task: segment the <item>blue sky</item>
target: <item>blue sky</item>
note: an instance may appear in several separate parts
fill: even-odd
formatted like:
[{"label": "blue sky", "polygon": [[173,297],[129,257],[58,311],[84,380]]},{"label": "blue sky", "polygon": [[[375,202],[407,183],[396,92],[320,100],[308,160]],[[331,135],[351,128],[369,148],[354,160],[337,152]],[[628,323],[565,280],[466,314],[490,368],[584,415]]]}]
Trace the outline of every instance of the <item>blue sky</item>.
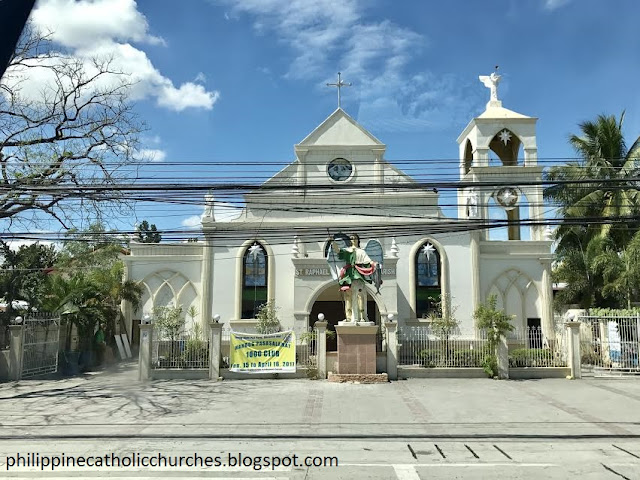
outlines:
[{"label": "blue sky", "polygon": [[[138,112],[149,128],[143,137],[145,149],[156,158],[147,172],[158,172],[171,178],[215,178],[220,172],[213,166],[198,167],[178,165],[188,161],[250,161],[285,162],[294,160],[293,147],[336,108],[336,92],[324,85],[335,80],[337,70],[354,86],[343,90],[343,108],[387,146],[387,160],[458,158],[456,139],[469,120],[483,111],[489,92],[477,79],[499,65],[502,76],[499,93],[505,107],[538,118],[539,158],[573,156],[566,139],[580,123],[601,113],[618,114],[626,108],[626,136],[630,144],[640,133],[640,37],[637,33],[640,4],[634,0],[402,0],[95,0],[40,0],[33,17],[41,24],[55,28],[58,43],[76,53],[94,48],[111,49],[141,82],[135,97]],[[151,206],[140,206],[137,217],[157,224],[160,229],[194,225],[202,210],[199,206]],[[278,171],[280,166],[260,167],[262,177]]]}]

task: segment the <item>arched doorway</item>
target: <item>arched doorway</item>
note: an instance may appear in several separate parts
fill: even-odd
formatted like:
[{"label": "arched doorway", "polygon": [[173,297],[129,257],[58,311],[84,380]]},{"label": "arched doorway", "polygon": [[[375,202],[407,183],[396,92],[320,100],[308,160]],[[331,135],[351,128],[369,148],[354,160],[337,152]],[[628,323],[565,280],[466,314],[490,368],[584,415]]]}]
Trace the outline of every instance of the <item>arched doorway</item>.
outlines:
[{"label": "arched doorway", "polygon": [[[318,313],[324,313],[327,324],[327,329],[335,332],[335,327],[339,321],[344,320],[345,315],[344,310],[344,306],[341,293],[336,282],[327,285],[318,296],[312,306],[309,318],[310,327],[317,321]],[[369,292],[367,304],[367,314],[370,320],[376,323],[376,325],[380,325],[380,313],[376,302]],[[337,339],[335,338],[327,338],[327,351],[337,351]]]}]

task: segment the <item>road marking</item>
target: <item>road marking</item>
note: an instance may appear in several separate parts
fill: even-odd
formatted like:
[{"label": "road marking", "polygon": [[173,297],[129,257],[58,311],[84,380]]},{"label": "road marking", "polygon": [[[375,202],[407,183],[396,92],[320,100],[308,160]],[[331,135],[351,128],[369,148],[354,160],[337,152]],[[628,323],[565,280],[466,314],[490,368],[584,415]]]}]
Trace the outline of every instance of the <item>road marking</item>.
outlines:
[{"label": "road marking", "polygon": [[601,463],[602,467],[603,467],[608,471],[620,477],[625,480],[631,480],[630,478],[616,471],[603,463]]},{"label": "road marking", "polygon": [[393,465],[396,476],[398,480],[420,480],[420,479],[413,465]]}]

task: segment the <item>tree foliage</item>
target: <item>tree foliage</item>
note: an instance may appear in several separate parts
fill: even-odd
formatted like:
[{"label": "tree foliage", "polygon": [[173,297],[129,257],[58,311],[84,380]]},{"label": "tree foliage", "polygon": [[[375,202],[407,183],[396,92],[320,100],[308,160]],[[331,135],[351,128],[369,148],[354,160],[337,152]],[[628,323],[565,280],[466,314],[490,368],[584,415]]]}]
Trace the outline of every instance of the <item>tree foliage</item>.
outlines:
[{"label": "tree foliage", "polygon": [[452,305],[450,294],[444,294],[439,301],[434,302],[435,307],[428,317],[430,321],[431,330],[442,340],[447,341],[452,334],[455,334],[459,326],[459,321],[456,319],[455,314],[457,310],[457,306]]},{"label": "tree foliage", "polygon": [[275,300],[269,300],[266,304],[261,305],[256,316],[257,321],[256,328],[257,333],[266,334],[275,333],[281,331],[281,325],[277,313],[278,308],[275,304]]},{"label": "tree foliage", "polygon": [[569,140],[580,159],[550,169],[546,179],[558,183],[547,188],[544,193],[546,199],[556,203],[562,216],[566,221],[556,229],[556,265],[553,273],[554,281],[567,284],[558,294],[555,300],[561,305],[576,304],[582,308],[630,306],[631,302],[638,299],[640,280],[640,269],[636,268],[639,240],[634,240],[640,227],[640,196],[636,179],[640,173],[640,137],[628,148],[622,132],[624,117],[624,111],[619,117],[600,115],[593,121],[587,121],[580,124],[580,135],[571,135]]},{"label": "tree foliage", "polygon": [[109,236],[100,225],[93,225],[87,233],[74,235],[72,240],[65,241],[54,273],[47,278],[45,299],[42,306],[44,310],[61,314],[68,320],[67,324],[70,329],[74,324],[77,328],[81,349],[90,350],[94,332],[98,324],[103,323],[107,339],[112,338],[123,318],[120,306],[123,301],[131,303],[135,311],[138,309],[143,290],[141,285],[131,280],[124,280],[124,264],[119,258],[122,248],[113,236]]},{"label": "tree foliage", "polygon": [[497,308],[497,295],[491,295],[486,302],[480,304],[475,311],[473,317],[476,322],[477,328],[486,330],[487,338],[491,348],[495,349],[499,342],[501,337],[514,330],[515,328],[512,323],[512,316],[508,315],[504,311]]},{"label": "tree foliage", "polygon": [[149,224],[147,220],[143,220],[136,228],[136,238],[138,242],[143,243],[160,243],[162,237],[155,224]]},{"label": "tree foliage", "polygon": [[57,254],[54,246],[37,243],[26,245],[22,245],[16,250],[12,249],[9,244],[0,241],[0,251],[2,258],[0,277],[0,296],[7,304],[7,310],[2,313],[4,325],[15,315],[13,307],[13,301],[18,300],[26,301],[30,308],[39,308],[45,295],[46,280],[56,262]]},{"label": "tree foliage", "polygon": [[161,337],[167,338],[173,342],[175,342],[184,329],[185,323],[185,317],[182,306],[172,306],[163,306],[154,308],[153,313],[154,322],[158,330]]},{"label": "tree foliage", "polygon": [[111,58],[79,59],[55,50],[49,36],[27,27],[11,59],[5,75],[0,82],[0,219],[8,219],[10,225],[16,222],[29,225],[35,222],[53,218],[67,228],[87,218],[103,218],[105,210],[120,209],[125,198],[113,187],[125,178],[129,183],[136,176],[135,159],[142,126],[133,112],[129,97],[132,84],[131,77],[114,68]]},{"label": "tree foliage", "polygon": [[[617,120],[615,116],[599,115],[595,121],[587,121],[580,124],[581,135],[571,135],[569,141],[580,158],[561,166],[552,167],[546,177],[549,181],[571,182],[580,181],[584,183],[558,183],[547,188],[544,193],[545,198],[558,204],[562,216],[567,219],[591,219],[595,221],[577,226],[568,223],[559,227],[557,234],[560,248],[573,245],[577,237],[587,242],[597,235],[610,235],[616,242],[627,242],[638,226],[637,214],[640,210],[640,196],[635,179],[640,171],[640,136],[628,149],[622,132],[624,117],[624,111]],[[599,222],[601,218],[616,220],[615,229],[612,229],[612,222]]]}]

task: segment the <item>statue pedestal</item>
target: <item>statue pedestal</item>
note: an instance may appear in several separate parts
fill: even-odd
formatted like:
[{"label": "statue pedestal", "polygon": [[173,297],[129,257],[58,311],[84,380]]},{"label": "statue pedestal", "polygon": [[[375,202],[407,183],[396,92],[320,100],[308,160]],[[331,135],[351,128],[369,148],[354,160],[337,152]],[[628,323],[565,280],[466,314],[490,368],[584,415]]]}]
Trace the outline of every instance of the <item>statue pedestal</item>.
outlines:
[{"label": "statue pedestal", "polygon": [[359,325],[348,322],[341,322],[336,327],[338,347],[337,364],[337,374],[329,374],[329,381],[338,382],[357,382],[361,383],[388,382],[387,374],[376,374],[376,335],[379,327],[368,322],[363,322]]}]

